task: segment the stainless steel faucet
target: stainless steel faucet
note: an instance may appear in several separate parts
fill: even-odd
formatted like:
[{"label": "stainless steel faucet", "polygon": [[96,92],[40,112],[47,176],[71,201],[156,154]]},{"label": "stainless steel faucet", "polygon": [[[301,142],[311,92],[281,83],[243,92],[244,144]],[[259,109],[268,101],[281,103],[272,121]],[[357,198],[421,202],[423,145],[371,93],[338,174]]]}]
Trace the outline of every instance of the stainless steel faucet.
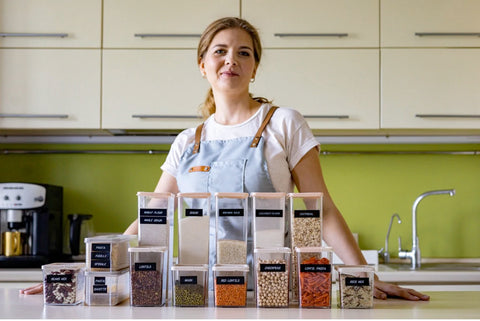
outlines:
[{"label": "stainless steel faucet", "polygon": [[398,258],[409,258],[411,261],[411,269],[420,268],[421,264],[421,256],[420,252],[419,241],[417,233],[417,207],[421,200],[428,196],[433,195],[449,194],[451,196],[455,195],[455,189],[451,189],[447,190],[437,190],[426,192],[417,197],[417,198],[414,202],[412,209],[412,247],[411,251],[407,251],[401,250],[401,244],[399,249]]},{"label": "stainless steel faucet", "polygon": [[389,237],[391,230],[393,221],[396,216],[397,218],[398,225],[402,223],[400,216],[396,213],[394,213],[391,217],[388,229],[385,240],[385,244],[384,248],[380,249],[379,254],[382,254],[384,262],[385,263],[389,263],[390,258],[389,249]]}]

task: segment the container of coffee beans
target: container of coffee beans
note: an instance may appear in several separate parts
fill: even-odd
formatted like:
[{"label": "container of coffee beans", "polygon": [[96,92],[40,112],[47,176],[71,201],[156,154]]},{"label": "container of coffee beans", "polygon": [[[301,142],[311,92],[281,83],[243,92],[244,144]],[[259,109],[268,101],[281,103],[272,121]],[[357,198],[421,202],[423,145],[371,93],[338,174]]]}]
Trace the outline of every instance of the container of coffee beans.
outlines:
[{"label": "container of coffee beans", "polygon": [[245,307],[247,303],[247,278],[249,270],[249,266],[245,264],[217,264],[212,267],[214,278],[214,290],[215,306],[220,307]]},{"label": "container of coffee beans", "polygon": [[129,298],[129,268],[122,269],[124,270],[109,272],[101,272],[87,271],[85,272],[86,286],[86,292],[85,305],[91,305],[114,306]]},{"label": "container of coffee beans", "polygon": [[43,292],[45,305],[76,305],[84,302],[85,284],[84,274],[85,268],[85,263],[53,263],[42,266],[44,291]]},{"label": "container of coffee beans", "polygon": [[130,256],[130,305],[135,306],[161,306],[165,304],[167,292],[167,262],[166,258],[168,251],[166,247],[131,247],[128,249]]},{"label": "container of coffee beans", "polygon": [[204,264],[194,264],[190,265],[173,265],[172,267],[173,293],[172,298],[174,306],[183,307],[195,307],[206,306],[208,303],[208,265]]},{"label": "container of coffee beans", "polygon": [[101,235],[99,236],[85,238],[86,248],[86,259],[87,269],[91,271],[102,271],[106,272],[113,271],[117,271],[125,268],[129,266],[128,251],[130,244],[136,240],[136,236],[132,235]]},{"label": "container of coffee beans", "polygon": [[374,288],[374,267],[366,265],[358,265],[356,266],[341,266],[336,269],[338,270],[339,294],[338,298],[340,308],[346,309],[357,308],[373,308]]}]

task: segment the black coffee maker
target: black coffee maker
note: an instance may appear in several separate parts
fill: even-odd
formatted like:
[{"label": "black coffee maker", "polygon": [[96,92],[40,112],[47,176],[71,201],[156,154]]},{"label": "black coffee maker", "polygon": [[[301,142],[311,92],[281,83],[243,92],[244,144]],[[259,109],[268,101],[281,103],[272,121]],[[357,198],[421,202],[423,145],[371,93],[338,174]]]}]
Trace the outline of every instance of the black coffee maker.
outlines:
[{"label": "black coffee maker", "polygon": [[62,237],[63,201],[63,188],[59,186],[44,184],[18,183],[0,183],[0,232],[2,236],[0,241],[2,250],[0,257],[0,268],[35,268],[45,264],[63,260],[62,253]]}]

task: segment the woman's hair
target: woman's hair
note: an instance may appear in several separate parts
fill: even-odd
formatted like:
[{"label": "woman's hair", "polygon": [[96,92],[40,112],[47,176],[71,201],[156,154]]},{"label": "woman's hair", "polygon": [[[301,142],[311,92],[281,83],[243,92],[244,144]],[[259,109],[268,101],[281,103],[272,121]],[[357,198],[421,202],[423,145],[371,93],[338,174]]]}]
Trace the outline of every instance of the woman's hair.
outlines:
[{"label": "woman's hair", "polygon": [[[197,50],[197,61],[199,65],[204,57],[213,39],[220,31],[228,29],[239,28],[247,32],[251,37],[253,45],[255,64],[257,68],[261,60],[262,48],[260,38],[256,29],[250,23],[243,19],[235,17],[225,17],[212,22],[204,31],[200,39]],[[200,107],[200,112],[204,118],[207,118],[215,112],[216,108],[212,89],[210,88],[207,93],[206,99]],[[251,93],[250,96],[257,101],[263,103],[269,102],[266,98],[260,97],[253,97]]]}]

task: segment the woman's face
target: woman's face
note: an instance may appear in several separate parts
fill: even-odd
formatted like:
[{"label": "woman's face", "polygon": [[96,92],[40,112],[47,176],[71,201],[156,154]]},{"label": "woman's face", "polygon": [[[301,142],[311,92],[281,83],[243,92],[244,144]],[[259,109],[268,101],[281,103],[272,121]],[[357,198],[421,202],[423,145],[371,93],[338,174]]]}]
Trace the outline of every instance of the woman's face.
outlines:
[{"label": "woman's face", "polygon": [[199,63],[200,71],[207,79],[211,85],[214,92],[222,91],[226,93],[237,93],[246,92],[248,95],[248,89],[251,78],[255,78],[256,64],[254,54],[253,42],[249,34],[245,31],[239,28],[227,29],[221,31],[216,34],[203,58]]}]

